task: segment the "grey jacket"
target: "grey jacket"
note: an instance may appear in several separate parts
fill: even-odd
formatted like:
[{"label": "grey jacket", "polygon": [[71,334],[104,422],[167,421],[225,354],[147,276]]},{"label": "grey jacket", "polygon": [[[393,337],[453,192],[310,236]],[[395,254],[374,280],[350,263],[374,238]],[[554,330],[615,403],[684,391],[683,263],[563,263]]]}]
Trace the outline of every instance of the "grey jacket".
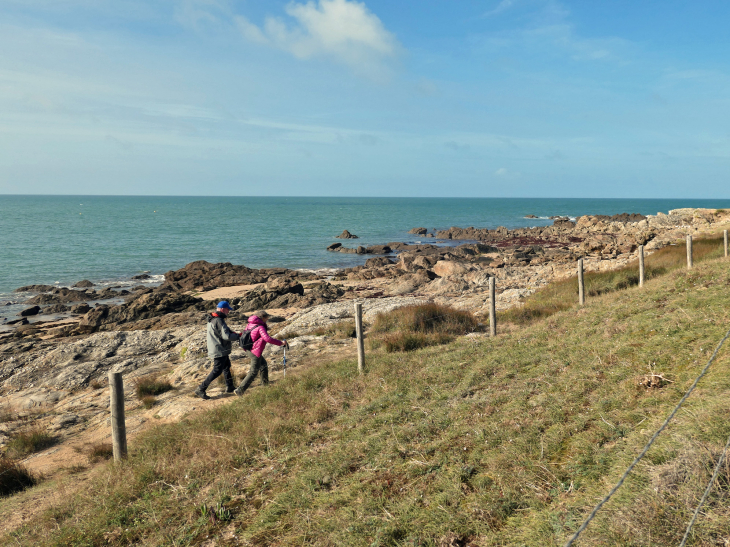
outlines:
[{"label": "grey jacket", "polygon": [[230,355],[232,351],[232,342],[237,341],[240,337],[238,334],[230,330],[226,324],[224,318],[209,314],[207,318],[208,319],[207,332],[207,346],[209,358],[213,359]]}]

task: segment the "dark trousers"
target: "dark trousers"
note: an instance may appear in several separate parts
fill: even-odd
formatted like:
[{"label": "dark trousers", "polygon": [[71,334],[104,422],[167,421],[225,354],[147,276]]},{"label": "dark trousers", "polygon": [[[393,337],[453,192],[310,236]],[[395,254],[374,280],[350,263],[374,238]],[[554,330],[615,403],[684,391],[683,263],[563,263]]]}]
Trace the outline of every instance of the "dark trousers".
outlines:
[{"label": "dark trousers", "polygon": [[200,386],[201,391],[205,391],[212,382],[219,376],[223,374],[227,386],[227,390],[231,392],[234,388],[233,379],[231,372],[231,362],[229,356],[215,358],[213,361],[213,369]]},{"label": "dark trousers", "polygon": [[238,389],[242,392],[248,388],[259,373],[260,373],[262,382],[265,386],[269,384],[268,371],[268,365],[266,360],[262,357],[258,357],[251,353],[251,365],[248,373],[241,384]]}]

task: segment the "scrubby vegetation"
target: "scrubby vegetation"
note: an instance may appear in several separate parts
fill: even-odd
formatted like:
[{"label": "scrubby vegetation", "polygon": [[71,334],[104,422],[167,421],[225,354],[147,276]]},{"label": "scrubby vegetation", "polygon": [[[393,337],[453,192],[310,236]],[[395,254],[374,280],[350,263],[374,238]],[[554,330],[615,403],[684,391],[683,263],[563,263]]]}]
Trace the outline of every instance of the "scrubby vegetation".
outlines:
[{"label": "scrubby vegetation", "polygon": [[160,374],[150,374],[139,378],[134,381],[135,391],[137,395],[141,400],[146,396],[150,396],[154,397],[174,389],[174,388],[170,382],[161,378]]},{"label": "scrubby vegetation", "polygon": [[0,497],[8,496],[19,492],[36,484],[37,480],[27,469],[12,458],[0,456]]},{"label": "scrubby vegetation", "polygon": [[[343,321],[332,324],[326,327],[321,327],[312,331],[310,334],[318,336],[328,336],[337,339],[356,338],[356,328],[354,320],[352,321]],[[288,335],[287,338],[291,339],[292,335]]]},{"label": "scrubby vegetation", "polygon": [[[498,324],[503,322],[521,325],[525,325],[570,308],[574,306],[578,296],[577,277],[572,277],[568,279],[553,283],[537,291],[526,300],[523,306],[509,309],[498,313]],[[584,279],[587,299],[635,286],[639,284],[638,259],[629,263],[626,267],[606,272],[585,272]],[[686,242],[681,244],[665,247],[645,257],[645,273],[647,281],[672,271],[686,267]],[[707,238],[693,241],[693,263],[720,257],[722,253],[722,238]]]},{"label": "scrubby vegetation", "polygon": [[84,451],[90,463],[95,463],[111,459],[113,455],[113,448],[111,443],[98,443],[89,447]]},{"label": "scrubby vegetation", "polygon": [[451,341],[457,336],[480,330],[480,326],[477,320],[470,312],[457,310],[449,307],[435,304],[426,304],[399,308],[386,314],[378,314],[370,331],[370,348],[375,349],[382,347],[388,352],[403,351],[410,351],[429,346],[446,344]]},{"label": "scrubby vegetation", "polygon": [[40,429],[31,429],[17,432],[13,435],[6,447],[6,454],[13,458],[21,458],[33,453],[43,450],[52,446],[56,443],[56,438],[45,431]]},{"label": "scrubby vegetation", "polygon": [[[444,347],[428,347],[406,353],[368,352],[366,375],[358,376],[355,359],[305,369],[209,412],[172,424],[162,425],[133,440],[128,461],[108,466],[97,478],[3,540],[16,545],[195,545],[210,541],[217,545],[418,546],[467,545],[487,546],[562,545],[604,494],[608,491],[690,385],[730,325],[730,269],[724,260],[700,262],[692,271],[678,269],[648,281],[647,286],[593,296],[584,308],[573,307],[497,337],[461,338]],[[726,402],[730,399],[730,348],[728,344],[672,424],[580,539],[580,547],[619,545],[638,547],[678,545],[730,431]],[[730,466],[724,466],[696,525],[689,545],[723,545],[730,542]],[[397,322],[383,319],[377,335],[393,332]],[[668,381],[643,382],[652,373]],[[405,311],[397,326],[411,320]]]}]

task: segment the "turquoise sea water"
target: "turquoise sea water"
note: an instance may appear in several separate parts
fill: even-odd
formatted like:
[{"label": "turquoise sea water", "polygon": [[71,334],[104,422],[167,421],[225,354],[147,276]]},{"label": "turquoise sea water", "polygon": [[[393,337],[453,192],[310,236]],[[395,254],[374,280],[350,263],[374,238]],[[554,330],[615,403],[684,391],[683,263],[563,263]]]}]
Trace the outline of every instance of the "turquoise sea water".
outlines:
[{"label": "turquoise sea water", "polygon": [[328,252],[324,250],[344,228],[360,236],[360,240],[344,241],[345,245],[386,243],[392,241],[414,241],[418,239],[405,233],[412,227],[445,228],[452,226],[513,227],[551,224],[548,219],[530,220],[523,217],[530,213],[538,216],[631,213],[654,214],[681,207],[730,207],[730,200],[533,199],[344,198],[260,197],[118,197],[96,196],[18,196],[0,195],[0,303],[13,297],[8,293],[19,286],[32,283],[69,284],[81,280],[117,282],[142,272],[160,274],[200,259],[216,262],[230,262],[254,267],[325,268],[350,266],[363,263],[364,257]]}]

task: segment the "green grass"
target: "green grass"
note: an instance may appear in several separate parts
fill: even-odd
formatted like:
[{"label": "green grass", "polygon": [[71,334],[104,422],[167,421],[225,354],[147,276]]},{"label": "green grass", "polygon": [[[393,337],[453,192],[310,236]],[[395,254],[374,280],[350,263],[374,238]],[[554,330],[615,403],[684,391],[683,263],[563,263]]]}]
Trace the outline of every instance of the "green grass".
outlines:
[{"label": "green grass", "polygon": [[[212,539],[217,545],[430,546],[467,544],[483,546],[562,545],[604,494],[610,489],[695,378],[730,325],[730,266],[726,260],[700,260],[691,272],[679,268],[650,280],[646,287],[606,293],[589,299],[585,308],[572,307],[495,338],[460,338],[449,344],[405,353],[368,352],[366,374],[359,377],[355,359],[307,368],[212,411],[155,428],[132,440],[127,462],[106,465],[102,473],[0,542],[23,546],[150,545],[197,545]],[[686,405],[611,502],[606,505],[582,537],[580,546],[677,546],[729,433],[730,349],[728,345]],[[690,546],[722,545],[730,536],[730,469],[726,465],[695,527]],[[652,371],[672,381],[659,388],[639,387],[638,380]],[[19,506],[0,503],[0,516]]]},{"label": "green grass", "polygon": [[40,429],[32,429],[18,432],[12,436],[6,447],[6,455],[15,458],[21,458],[53,446],[56,442],[56,438],[45,431]]},{"label": "green grass", "polygon": [[[540,289],[527,298],[523,306],[498,312],[498,323],[509,323],[523,326],[570,308],[577,302],[578,296],[577,276],[573,276]],[[586,298],[591,298],[639,285],[638,259],[629,263],[626,267],[606,272],[585,272],[584,277]],[[649,280],[686,267],[686,242],[679,244],[665,247],[645,257],[645,277]],[[693,240],[693,262],[696,264],[706,260],[719,258],[723,252],[723,239],[714,237]]]}]

